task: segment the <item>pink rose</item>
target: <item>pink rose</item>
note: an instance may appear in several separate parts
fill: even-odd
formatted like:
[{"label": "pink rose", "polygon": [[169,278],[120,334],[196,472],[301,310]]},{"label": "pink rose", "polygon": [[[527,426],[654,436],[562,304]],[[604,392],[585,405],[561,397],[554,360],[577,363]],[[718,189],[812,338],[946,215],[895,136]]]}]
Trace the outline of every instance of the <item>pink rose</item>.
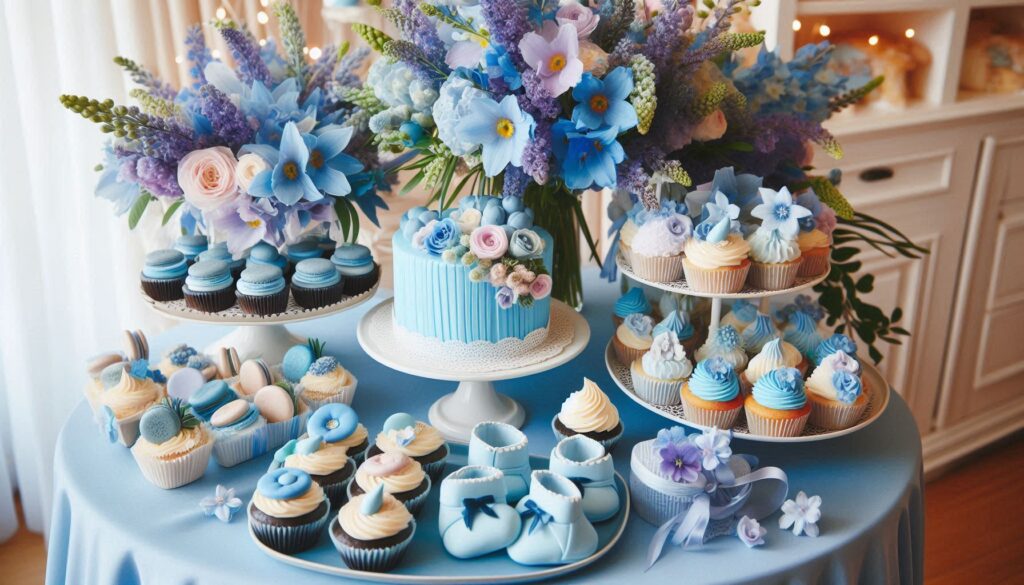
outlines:
[{"label": "pink rose", "polygon": [[703,141],[715,140],[720,138],[725,134],[728,124],[724,113],[719,109],[703,118],[694,130],[692,136],[694,140]]},{"label": "pink rose", "polygon": [[550,295],[552,287],[552,280],[550,276],[546,274],[541,274],[536,276],[535,280],[529,285],[530,294],[536,301],[547,297]]},{"label": "pink rose", "polygon": [[556,20],[559,25],[570,24],[576,28],[578,39],[587,39],[596,28],[601,17],[594,11],[575,2],[571,2],[560,7],[556,14]]},{"label": "pink rose", "polygon": [[470,249],[476,257],[482,259],[495,260],[499,259],[504,255],[508,248],[508,237],[504,229],[495,225],[487,225],[476,228],[471,234],[470,239]]},{"label": "pink rose", "polygon": [[503,264],[499,263],[493,265],[490,270],[489,277],[492,285],[496,287],[500,287],[504,286],[504,283],[507,276],[507,267]]},{"label": "pink rose", "polygon": [[187,202],[202,211],[212,211],[234,200],[238,194],[235,176],[236,160],[231,150],[225,147],[214,147],[190,152],[178,164],[177,180]]}]

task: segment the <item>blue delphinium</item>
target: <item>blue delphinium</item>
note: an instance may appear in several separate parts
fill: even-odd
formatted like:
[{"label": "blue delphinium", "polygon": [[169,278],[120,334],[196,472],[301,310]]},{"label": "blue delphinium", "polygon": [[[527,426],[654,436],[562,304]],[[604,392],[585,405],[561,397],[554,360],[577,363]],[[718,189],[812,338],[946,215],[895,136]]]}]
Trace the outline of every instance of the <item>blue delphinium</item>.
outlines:
[{"label": "blue delphinium", "polygon": [[751,174],[736,174],[732,166],[716,170],[711,184],[701,186],[686,195],[686,202],[692,218],[703,220],[707,218],[703,214],[705,205],[716,193],[721,192],[728,198],[729,202],[740,207],[742,213],[748,214],[752,208],[760,202],[759,189],[763,182],[762,178]]},{"label": "blue delphinium", "polygon": [[141,192],[139,183],[125,179],[121,170],[123,164],[134,164],[135,159],[128,157],[119,159],[114,153],[112,148],[108,145],[104,152],[105,159],[100,177],[95,189],[96,196],[106,199],[114,203],[115,215],[121,215],[127,212],[136,201]]},{"label": "blue delphinium", "polygon": [[456,129],[459,140],[481,145],[483,166],[486,176],[494,176],[504,170],[507,165],[522,167],[522,154],[534,126],[534,119],[528,114],[521,111],[518,102],[514,96],[506,96],[500,103],[488,98],[479,98],[473,101],[469,113],[463,117]]},{"label": "blue delphinium", "polygon": [[587,128],[596,130],[604,126],[615,126],[620,133],[636,126],[638,122],[636,111],[627,99],[633,89],[633,80],[632,69],[618,67],[609,73],[602,80],[589,73],[585,73],[579,83],[572,91],[573,98],[578,102],[573,111],[572,118],[578,128]]},{"label": "blue delphinium", "polygon": [[588,189],[595,185],[600,188],[614,188],[616,184],[616,165],[624,159],[625,153],[617,138],[618,130],[614,127],[607,127],[599,130],[583,131],[577,130],[574,123],[568,120],[561,120],[552,127],[553,149],[562,166],[562,175],[567,186],[571,189]]},{"label": "blue delphinium", "polygon": [[522,78],[511,57],[503,46],[497,45],[493,45],[484,53],[484,58],[487,74],[490,79],[500,79],[507,90],[512,91],[518,90],[522,85]]},{"label": "blue delphinium", "polygon": [[274,167],[262,171],[255,176],[248,191],[255,197],[272,197],[287,205],[293,205],[301,200],[316,201],[323,197],[314,184],[307,171],[310,153],[294,122],[288,122],[285,126],[279,149],[275,160],[267,157],[268,149],[262,149],[259,153]]}]

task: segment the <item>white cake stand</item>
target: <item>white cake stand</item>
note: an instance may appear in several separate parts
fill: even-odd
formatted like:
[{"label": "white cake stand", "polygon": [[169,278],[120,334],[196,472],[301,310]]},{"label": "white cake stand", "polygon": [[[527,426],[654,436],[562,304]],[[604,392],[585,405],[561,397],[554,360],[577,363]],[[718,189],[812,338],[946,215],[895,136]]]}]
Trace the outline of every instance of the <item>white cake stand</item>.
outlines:
[{"label": "white cake stand", "polygon": [[523,365],[487,371],[466,371],[451,357],[443,353],[432,355],[429,360],[402,351],[396,342],[393,318],[393,299],[389,299],[370,309],[361,320],[357,329],[357,339],[364,350],[371,358],[392,369],[428,379],[459,382],[455,391],[440,398],[429,409],[429,422],[449,440],[467,442],[473,426],[482,421],[501,421],[520,427],[525,420],[525,410],[518,402],[495,391],[493,382],[525,377],[552,369],[568,362],[580,354],[590,339],[590,327],[583,317],[560,301],[553,300],[549,330],[571,326],[571,339],[560,348],[550,345],[550,338],[533,350],[538,354],[552,354],[530,364],[529,354],[522,354]]},{"label": "white cake stand", "polygon": [[376,282],[371,289],[358,295],[345,297],[337,303],[315,309],[305,309],[297,305],[293,298],[289,297],[287,309],[282,313],[264,317],[246,314],[236,305],[229,309],[216,313],[209,313],[188,308],[183,300],[165,302],[155,301],[142,292],[142,297],[152,309],[163,315],[180,321],[220,325],[236,325],[231,332],[210,344],[203,350],[207,355],[216,356],[222,347],[234,347],[241,361],[258,357],[273,365],[280,364],[285,353],[294,345],[305,343],[305,339],[294,334],[284,325],[328,316],[351,309],[371,299],[379,286]]}]

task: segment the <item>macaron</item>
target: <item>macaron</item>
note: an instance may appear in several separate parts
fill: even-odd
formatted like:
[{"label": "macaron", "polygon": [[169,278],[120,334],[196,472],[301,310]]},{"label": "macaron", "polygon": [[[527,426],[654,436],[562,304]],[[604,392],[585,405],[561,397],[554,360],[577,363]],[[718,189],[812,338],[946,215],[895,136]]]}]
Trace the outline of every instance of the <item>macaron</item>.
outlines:
[{"label": "macaron", "polygon": [[239,372],[238,388],[247,396],[252,396],[260,389],[273,383],[273,377],[270,369],[264,361],[259,359],[252,359],[242,363]]},{"label": "macaron", "polygon": [[88,375],[92,378],[99,378],[104,369],[111,365],[121,363],[125,361],[125,355],[120,352],[104,352],[91,357],[87,361],[87,369]]},{"label": "macaron", "polygon": [[220,377],[225,378],[231,378],[239,375],[240,368],[241,364],[236,350],[231,347],[222,347],[220,353],[218,367]]},{"label": "macaron", "polygon": [[238,398],[236,393],[222,380],[214,380],[204,384],[189,397],[188,401],[194,412],[200,419],[208,421],[214,412],[222,406]]},{"label": "macaron", "polygon": [[210,423],[215,427],[222,427],[227,426],[239,420],[249,412],[249,402],[243,399],[237,399],[222,406],[215,411],[210,419]]},{"label": "macaron", "polygon": [[156,444],[162,444],[177,435],[181,429],[180,417],[166,404],[160,404],[147,409],[140,420],[139,429],[141,436],[151,443]]},{"label": "macaron", "polygon": [[133,331],[125,330],[123,336],[127,350],[127,355],[130,361],[142,359],[149,359],[149,346],[148,341],[143,333],[139,330]]},{"label": "macaron", "polygon": [[129,365],[128,361],[122,361],[108,366],[101,372],[100,377],[101,382],[106,389],[111,388],[119,383],[123,374]]},{"label": "macaron", "polygon": [[393,430],[401,430],[405,428],[411,427],[415,428],[417,422],[416,419],[407,413],[396,413],[389,416],[384,423],[383,427],[383,431],[386,432]]},{"label": "macaron", "polygon": [[285,390],[279,386],[273,385],[267,385],[257,391],[254,397],[254,403],[262,416],[270,423],[281,422],[292,418],[295,414],[294,401],[291,395]]},{"label": "macaron", "polygon": [[317,358],[312,348],[307,344],[295,345],[287,351],[283,358],[282,365],[282,372],[286,379],[292,382],[297,382],[305,375],[309,368]]},{"label": "macaron", "polygon": [[190,367],[186,367],[175,372],[169,376],[167,383],[167,392],[172,397],[187,400],[206,383],[206,379],[202,371]]}]

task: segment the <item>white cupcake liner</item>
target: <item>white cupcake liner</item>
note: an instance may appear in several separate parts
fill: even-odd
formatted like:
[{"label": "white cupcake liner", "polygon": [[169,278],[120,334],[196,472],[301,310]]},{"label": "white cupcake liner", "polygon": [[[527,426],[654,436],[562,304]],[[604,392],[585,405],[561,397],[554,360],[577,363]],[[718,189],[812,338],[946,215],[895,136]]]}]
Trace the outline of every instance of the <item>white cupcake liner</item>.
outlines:
[{"label": "white cupcake liner", "polygon": [[144,477],[159,488],[166,489],[174,489],[191,483],[203,476],[208,465],[213,449],[214,441],[212,437],[207,437],[206,443],[182,456],[171,460],[162,460],[154,457],[142,456],[134,446],[131,451]]},{"label": "white cupcake liner", "polygon": [[830,252],[825,254],[805,255],[801,256],[802,260],[798,271],[797,276],[804,277],[821,275],[829,270],[829,266]]},{"label": "white cupcake liner", "polygon": [[306,430],[306,422],[311,412],[309,408],[300,404],[300,410],[298,414],[290,419],[275,423],[268,423],[253,430],[246,429],[233,436],[227,437],[218,437],[214,444],[213,455],[218,464],[223,467],[232,467],[239,464],[277,449],[292,439],[298,438]]},{"label": "white cupcake liner", "polygon": [[633,264],[633,252],[630,244],[623,242],[620,238],[619,247],[620,252],[625,260],[632,266]]},{"label": "white cupcake liner", "polygon": [[[625,431],[620,419],[620,426],[622,426],[618,434],[608,439],[598,440],[605,448],[606,452],[610,453],[622,436]],[[559,416],[556,414],[551,423],[551,427],[557,442],[575,435],[568,435],[559,431],[555,423]],[[578,433],[586,436],[586,433]]]},{"label": "white cupcake liner", "polygon": [[748,280],[753,287],[765,290],[780,290],[792,287],[802,262],[798,260],[785,263],[769,263],[751,262],[751,266],[749,271]]},{"label": "white cupcake liner", "polygon": [[682,263],[687,284],[693,291],[700,292],[721,294],[728,293],[735,293],[741,291],[747,278],[750,267],[750,263],[740,268],[726,268],[706,269],[695,266],[684,257]]},{"label": "white cupcake liner", "polygon": [[616,356],[619,360],[621,364],[627,365],[638,359],[642,358],[643,354],[646,353],[647,349],[639,349],[630,347],[624,344],[617,336],[613,336],[613,349]]},{"label": "white cupcake liner", "polygon": [[747,422],[748,428],[752,435],[757,435],[775,437],[795,437],[800,435],[803,431],[809,418],[809,413],[796,418],[791,418],[776,420],[762,417],[747,409]]},{"label": "white cupcake liner", "polygon": [[256,521],[251,514],[252,503],[247,507],[250,525],[258,540],[276,551],[286,554],[292,554],[307,550],[315,546],[319,540],[320,536],[331,517],[331,509],[329,501],[327,501],[327,510],[322,517],[310,523],[297,526],[278,526]]},{"label": "white cupcake liner", "polygon": [[739,414],[743,409],[742,404],[734,409],[724,410],[715,410],[703,408],[692,404],[683,398],[682,403],[685,418],[689,421],[696,424],[708,427],[717,427],[720,429],[730,429],[734,426]]},{"label": "white cupcake liner", "polygon": [[682,380],[663,380],[652,377],[643,372],[639,360],[634,360],[630,369],[634,392],[645,401],[651,404],[665,406],[673,406],[681,403],[680,391],[682,384]]},{"label": "white cupcake liner", "polygon": [[386,572],[395,567],[414,536],[416,529],[416,522],[414,518],[409,522],[412,529],[408,538],[394,545],[384,548],[356,548],[348,545],[335,538],[333,528],[328,530],[331,540],[342,559],[349,568],[355,570],[377,572]]},{"label": "white cupcake liner", "polygon": [[295,391],[301,401],[314,411],[327,404],[338,403],[347,405],[351,405],[357,387],[358,381],[350,371],[351,383],[342,387],[336,394],[322,399],[317,399],[307,396],[301,383],[295,386]]},{"label": "white cupcake liner", "polygon": [[636,275],[644,279],[664,283],[679,281],[683,276],[682,255],[668,256],[648,256],[634,252],[631,256],[631,265]]},{"label": "white cupcake liner", "polygon": [[[431,491],[433,483],[429,475],[425,475],[425,480],[427,483],[427,488],[419,495],[414,498],[404,501],[400,500],[414,517],[421,511],[426,502],[427,498]],[[353,492],[353,488],[356,484],[353,476],[353,480],[347,485],[346,492],[346,497],[350,500],[354,497]]]},{"label": "white cupcake liner", "polygon": [[869,404],[869,400],[865,400],[860,404],[845,404],[841,402],[827,400],[818,401],[808,398],[811,405],[811,411],[809,421],[812,425],[829,430],[838,430],[851,427],[858,421]]}]

